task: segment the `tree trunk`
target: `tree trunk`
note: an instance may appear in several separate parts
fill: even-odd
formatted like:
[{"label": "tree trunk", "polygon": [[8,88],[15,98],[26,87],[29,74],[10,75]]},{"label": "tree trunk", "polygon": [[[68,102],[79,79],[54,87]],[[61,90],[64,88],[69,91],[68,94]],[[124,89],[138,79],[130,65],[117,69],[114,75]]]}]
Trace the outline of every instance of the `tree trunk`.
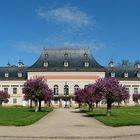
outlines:
[{"label": "tree trunk", "polygon": [[93,104],[91,103],[87,104],[89,105],[89,111],[93,111]]},{"label": "tree trunk", "polygon": [[38,112],[38,101],[35,101],[35,112]]},{"label": "tree trunk", "polygon": [[81,103],[79,103],[78,106],[78,108],[81,108]]},{"label": "tree trunk", "polygon": [[33,103],[32,99],[30,99],[30,103],[29,108],[32,108],[32,103]]},{"label": "tree trunk", "polygon": [[51,107],[51,101],[48,101],[48,106]]},{"label": "tree trunk", "polygon": [[2,101],[0,101],[0,106],[2,106]]},{"label": "tree trunk", "polygon": [[39,100],[39,111],[41,111],[41,100]]},{"label": "tree trunk", "polygon": [[120,102],[118,102],[118,106],[120,106]]},{"label": "tree trunk", "polygon": [[96,102],[96,109],[98,106],[98,102]]},{"label": "tree trunk", "polygon": [[112,106],[110,102],[108,103],[107,104],[107,111],[106,115],[109,116],[111,115],[111,108]]}]

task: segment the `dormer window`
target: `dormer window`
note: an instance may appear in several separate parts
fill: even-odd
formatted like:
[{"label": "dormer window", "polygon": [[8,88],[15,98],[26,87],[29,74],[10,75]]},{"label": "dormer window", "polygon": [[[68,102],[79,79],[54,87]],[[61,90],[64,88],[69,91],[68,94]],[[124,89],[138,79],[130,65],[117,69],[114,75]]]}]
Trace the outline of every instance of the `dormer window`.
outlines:
[{"label": "dormer window", "polygon": [[23,75],[23,73],[22,72],[18,72],[18,77],[22,77]]},{"label": "dormer window", "polygon": [[44,62],[44,67],[48,67],[48,62]]},{"label": "dormer window", "polygon": [[112,78],[115,77],[115,72],[111,72],[110,75]]},{"label": "dormer window", "polygon": [[5,74],[5,77],[9,77],[9,73],[7,71]]},{"label": "dormer window", "polygon": [[68,62],[66,60],[64,63],[64,67],[68,67]]},{"label": "dormer window", "polygon": [[114,63],[113,60],[111,60],[108,65],[112,68],[114,67]]},{"label": "dormer window", "polygon": [[85,67],[89,67],[89,62],[85,62],[84,65]]},{"label": "dormer window", "polygon": [[137,76],[139,79],[140,77],[140,73],[138,71]]},{"label": "dormer window", "polygon": [[45,53],[45,57],[48,57],[48,53]]},{"label": "dormer window", "polygon": [[86,53],[84,53],[84,57],[88,57],[88,54]]},{"label": "dormer window", "polygon": [[65,53],[64,56],[66,58],[68,58],[68,53]]},{"label": "dormer window", "polygon": [[128,78],[128,73],[126,71],[124,74],[124,78]]}]

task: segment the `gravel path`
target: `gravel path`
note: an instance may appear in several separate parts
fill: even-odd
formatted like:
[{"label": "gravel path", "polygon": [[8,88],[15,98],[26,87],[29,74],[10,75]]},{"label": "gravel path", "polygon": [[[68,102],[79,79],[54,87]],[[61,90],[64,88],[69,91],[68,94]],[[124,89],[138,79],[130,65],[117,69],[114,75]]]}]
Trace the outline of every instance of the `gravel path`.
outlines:
[{"label": "gravel path", "polygon": [[64,140],[68,139],[71,140],[77,140],[75,139],[82,140],[95,140],[93,139],[102,140],[136,140],[140,139],[140,126],[120,127],[109,127],[104,125],[93,118],[86,117],[85,114],[80,113],[76,113],[76,110],[72,109],[57,109],[52,112],[36,123],[32,125],[23,127],[5,126],[0,126],[0,140],[19,140],[17,139],[24,140],[53,140],[51,139]]}]

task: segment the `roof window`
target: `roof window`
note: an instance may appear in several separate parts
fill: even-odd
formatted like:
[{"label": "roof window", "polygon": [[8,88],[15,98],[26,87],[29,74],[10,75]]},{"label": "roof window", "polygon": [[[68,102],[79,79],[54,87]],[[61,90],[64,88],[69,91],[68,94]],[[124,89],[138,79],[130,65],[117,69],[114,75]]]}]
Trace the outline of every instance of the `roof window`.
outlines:
[{"label": "roof window", "polygon": [[68,62],[66,60],[64,63],[64,67],[68,67]]},{"label": "roof window", "polygon": [[115,72],[111,72],[110,75],[113,79],[115,76]]},{"label": "roof window", "polygon": [[85,67],[89,67],[89,62],[85,62],[84,65]]},{"label": "roof window", "polygon": [[18,72],[18,77],[22,77],[23,75],[23,73],[22,72]]},{"label": "roof window", "polygon": [[139,79],[140,77],[140,73],[138,71],[137,76]]},{"label": "roof window", "polygon": [[128,73],[126,71],[124,74],[124,78],[128,78]]},{"label": "roof window", "polygon": [[5,77],[9,77],[9,72],[5,72]]},{"label": "roof window", "polygon": [[44,62],[44,67],[48,67],[48,62]]}]

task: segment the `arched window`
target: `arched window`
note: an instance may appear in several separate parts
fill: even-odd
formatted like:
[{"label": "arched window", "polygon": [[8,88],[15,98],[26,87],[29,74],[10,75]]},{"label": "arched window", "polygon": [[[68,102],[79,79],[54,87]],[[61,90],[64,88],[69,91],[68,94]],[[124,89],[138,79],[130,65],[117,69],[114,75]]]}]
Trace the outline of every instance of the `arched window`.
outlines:
[{"label": "arched window", "polygon": [[79,85],[75,85],[74,88],[74,95],[79,88]]},{"label": "arched window", "polygon": [[54,95],[59,95],[59,89],[58,85],[54,85]]},{"label": "arched window", "polygon": [[64,95],[69,95],[69,86],[65,84],[64,87]]}]

